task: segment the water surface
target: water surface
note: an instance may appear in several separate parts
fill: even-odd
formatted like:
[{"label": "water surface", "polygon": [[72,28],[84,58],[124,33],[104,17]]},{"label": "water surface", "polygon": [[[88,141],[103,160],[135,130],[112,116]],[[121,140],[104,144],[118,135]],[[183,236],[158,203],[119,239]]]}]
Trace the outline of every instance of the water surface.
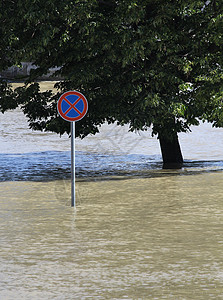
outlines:
[{"label": "water surface", "polygon": [[1,244],[0,267],[0,299],[201,299],[222,299],[223,291],[223,220],[222,187],[223,173],[207,173],[198,175],[89,182],[79,182],[77,187],[78,201],[76,212],[69,207],[69,181],[35,182],[0,182],[1,202],[0,234]]},{"label": "water surface", "polygon": [[[53,133],[34,132],[29,129],[26,119],[21,111],[19,109],[0,115],[0,181],[7,181],[30,180],[41,181],[61,179],[70,179],[70,138],[66,135],[60,137]],[[151,137],[151,131],[135,133],[128,132],[128,126],[119,127],[114,124],[110,125],[105,124],[99,129],[102,131],[94,136],[89,136],[82,140],[76,138],[76,174],[77,178],[88,178],[115,176],[130,176],[152,177],[157,175],[157,170],[162,170],[162,160],[158,141],[155,137]],[[223,129],[212,128],[210,124],[205,123],[198,127],[192,127],[192,133],[186,134],[180,134],[180,140],[183,154],[185,161],[181,174],[188,174],[188,172],[197,172],[204,171],[223,170]]]},{"label": "water surface", "polygon": [[0,283],[0,299],[143,299],[208,299],[223,299],[223,135],[223,129],[212,129],[210,124],[203,124],[199,127],[192,127],[192,134],[180,134],[180,140],[185,160],[182,170],[163,170],[158,141],[150,136],[150,132],[137,134],[128,132],[128,128],[104,125],[100,134],[76,141],[76,164],[77,182],[76,191],[77,205],[76,210],[70,207],[70,140],[67,136],[59,137],[52,133],[33,132],[28,129],[26,121],[21,111],[17,110],[0,115]]}]

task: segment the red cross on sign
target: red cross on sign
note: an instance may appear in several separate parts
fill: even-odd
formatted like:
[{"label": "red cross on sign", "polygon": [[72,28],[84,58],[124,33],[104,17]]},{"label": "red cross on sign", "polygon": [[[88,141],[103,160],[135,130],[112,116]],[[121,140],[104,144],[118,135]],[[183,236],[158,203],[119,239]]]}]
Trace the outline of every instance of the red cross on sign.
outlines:
[{"label": "red cross on sign", "polygon": [[57,109],[61,117],[67,121],[74,122],[74,121],[78,121],[84,117],[87,112],[88,108],[88,104],[87,100],[84,95],[79,92],[75,91],[68,91],[61,95],[61,96],[58,101],[57,105]]}]

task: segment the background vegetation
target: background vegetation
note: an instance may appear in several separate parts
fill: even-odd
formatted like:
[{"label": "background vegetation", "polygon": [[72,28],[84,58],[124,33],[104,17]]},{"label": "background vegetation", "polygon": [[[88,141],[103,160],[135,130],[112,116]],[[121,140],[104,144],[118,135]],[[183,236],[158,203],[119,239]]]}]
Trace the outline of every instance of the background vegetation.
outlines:
[{"label": "background vegetation", "polygon": [[[223,66],[222,62],[223,34],[223,4],[221,0],[202,1],[126,0],[88,0],[82,1],[32,0],[1,0],[0,15],[1,26],[0,33],[0,70],[13,65],[18,65],[23,61],[32,61],[38,68],[32,71],[24,86],[13,91],[4,79],[0,86],[0,108],[2,112],[20,106],[28,118],[30,127],[36,130],[48,130],[63,134],[70,131],[70,124],[59,117],[56,107],[58,98],[63,92],[74,89],[83,93],[89,101],[89,111],[86,117],[77,123],[77,136],[83,137],[98,132],[100,125],[107,121],[108,123],[129,124],[130,130],[146,130],[151,127],[153,132],[160,140],[164,163],[182,163],[183,159],[181,153],[177,135],[180,132],[188,132],[191,125],[198,125],[200,120],[213,122],[213,126],[223,127]],[[55,95],[50,90],[41,94],[37,79],[53,67],[60,67],[55,75],[64,78],[55,84],[58,91]]]}]

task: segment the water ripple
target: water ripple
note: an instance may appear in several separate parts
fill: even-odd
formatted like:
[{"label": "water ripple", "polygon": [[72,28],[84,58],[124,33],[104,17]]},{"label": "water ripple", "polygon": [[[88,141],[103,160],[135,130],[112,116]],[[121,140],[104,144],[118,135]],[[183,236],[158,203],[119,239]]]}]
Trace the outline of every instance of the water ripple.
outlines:
[{"label": "water ripple", "polygon": [[[112,176],[127,176],[133,177],[137,176],[146,177],[151,177],[177,175],[188,175],[203,172],[207,172],[223,170],[223,161],[185,161],[183,168],[180,170],[162,170],[162,159],[157,155],[139,155],[135,154],[123,155],[117,155],[90,153],[78,151],[76,153],[76,178],[93,178],[98,177],[102,178]],[[45,151],[43,152],[22,153],[14,154],[0,154],[0,181],[48,181],[60,179],[69,179],[71,175],[70,170],[70,151]]]}]

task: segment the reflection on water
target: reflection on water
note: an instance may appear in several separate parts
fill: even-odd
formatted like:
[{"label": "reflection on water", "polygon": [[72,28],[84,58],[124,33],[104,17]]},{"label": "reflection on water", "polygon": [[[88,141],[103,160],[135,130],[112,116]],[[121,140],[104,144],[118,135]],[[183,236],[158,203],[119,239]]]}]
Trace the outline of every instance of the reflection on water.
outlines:
[{"label": "reflection on water", "polygon": [[223,244],[223,204],[222,200],[223,188],[223,173],[208,173],[200,175],[164,177],[115,181],[79,182],[77,187],[78,205],[75,213],[69,206],[69,181],[33,182],[0,182],[1,201],[0,236],[1,245],[0,266],[0,299],[7,299],[203,299],[221,299],[223,292],[223,262],[222,258]]}]

